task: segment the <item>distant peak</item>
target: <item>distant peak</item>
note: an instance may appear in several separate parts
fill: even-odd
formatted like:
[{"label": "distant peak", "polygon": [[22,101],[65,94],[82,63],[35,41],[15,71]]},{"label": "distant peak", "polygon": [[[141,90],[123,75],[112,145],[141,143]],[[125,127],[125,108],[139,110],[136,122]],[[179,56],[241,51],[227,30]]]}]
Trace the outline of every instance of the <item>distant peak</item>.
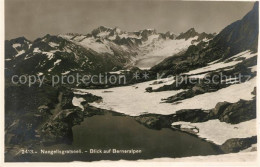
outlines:
[{"label": "distant peak", "polygon": [[100,26],[96,29],[103,30],[111,30],[112,28],[104,26]]},{"label": "distant peak", "polygon": [[113,29],[114,32],[118,34],[122,33],[122,30],[120,28],[116,27]]},{"label": "distant peak", "polygon": [[196,32],[195,28],[191,28],[185,33],[190,32]]},{"label": "distant peak", "polygon": [[102,32],[110,30],[111,32],[112,28],[103,26],[100,26],[96,28],[91,32]]},{"label": "distant peak", "polygon": [[188,39],[199,35],[199,33],[195,31],[195,28],[190,28],[189,30],[184,33],[182,33],[176,38],[179,39],[183,39],[187,40]]},{"label": "distant peak", "polygon": [[258,1],[254,3],[253,9],[258,10],[259,2]]},{"label": "distant peak", "polygon": [[99,33],[104,32],[110,32],[114,29],[108,27],[102,26],[97,27],[96,29],[92,30],[91,34],[95,36],[97,36]]},{"label": "distant peak", "polygon": [[121,32],[121,29],[120,28],[116,26],[113,30],[120,30]]},{"label": "distant peak", "polygon": [[157,31],[154,29],[143,29],[145,30],[140,30],[142,31],[155,32]]},{"label": "distant peak", "polygon": [[14,43],[20,43],[31,42],[23,36],[21,37],[16,38],[14,39],[9,40]]}]

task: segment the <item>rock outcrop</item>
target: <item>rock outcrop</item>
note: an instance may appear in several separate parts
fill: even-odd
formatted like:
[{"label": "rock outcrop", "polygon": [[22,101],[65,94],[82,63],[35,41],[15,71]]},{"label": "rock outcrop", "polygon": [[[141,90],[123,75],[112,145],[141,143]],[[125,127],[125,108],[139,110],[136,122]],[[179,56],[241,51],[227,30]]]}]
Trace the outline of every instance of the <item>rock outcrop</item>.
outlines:
[{"label": "rock outcrop", "polygon": [[252,144],[256,144],[257,142],[257,137],[255,136],[247,138],[241,138],[231,139],[227,140],[224,144],[221,145],[221,149],[226,153],[233,153],[238,152],[245,149],[249,148]]}]

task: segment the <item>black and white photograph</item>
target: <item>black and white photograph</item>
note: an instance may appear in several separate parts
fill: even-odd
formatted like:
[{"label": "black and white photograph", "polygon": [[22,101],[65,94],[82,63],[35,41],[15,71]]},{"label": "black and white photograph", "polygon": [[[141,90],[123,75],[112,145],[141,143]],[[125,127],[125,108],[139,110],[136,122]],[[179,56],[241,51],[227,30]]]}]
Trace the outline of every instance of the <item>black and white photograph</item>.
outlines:
[{"label": "black and white photograph", "polygon": [[162,163],[167,161],[169,166],[175,166],[180,163],[217,163],[222,166],[234,163],[238,165],[258,166],[257,135],[259,130],[257,116],[257,76],[259,17],[259,1],[177,1],[155,0],[11,0],[5,0],[2,5],[4,35],[1,39],[3,84],[2,103],[4,109],[2,118],[3,126],[2,140],[3,144],[3,166],[18,166],[25,163],[39,165],[43,163],[57,164],[62,163],[64,167],[68,162],[87,166],[93,164],[108,163],[110,167],[114,163],[133,163],[137,166],[143,163]]}]

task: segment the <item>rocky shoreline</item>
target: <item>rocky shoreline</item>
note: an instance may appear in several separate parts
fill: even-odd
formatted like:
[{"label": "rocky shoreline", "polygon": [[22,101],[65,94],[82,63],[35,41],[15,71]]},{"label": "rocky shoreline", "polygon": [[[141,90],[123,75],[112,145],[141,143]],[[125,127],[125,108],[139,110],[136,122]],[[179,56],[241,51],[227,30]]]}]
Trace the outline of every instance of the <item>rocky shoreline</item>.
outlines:
[{"label": "rocky shoreline", "polygon": [[[171,125],[175,122],[189,122],[196,123],[200,122],[201,123],[214,119],[218,119],[222,122],[226,122],[228,123],[235,124],[256,118],[256,108],[255,110],[256,103],[255,99],[251,101],[240,100],[238,103],[233,103],[221,102],[217,104],[215,108],[209,111],[204,111],[200,109],[184,110],[177,111],[176,114],[167,115],[149,114],[139,116],[135,117],[138,122],[149,128],[157,129],[166,128],[171,128],[179,130],[197,136],[199,129],[195,126],[186,127],[182,127],[181,124],[177,125]],[[220,145],[221,149],[226,153],[231,153],[238,152],[247,148],[251,147],[252,144],[256,144],[257,142],[256,136],[251,136],[253,137],[243,139],[237,138],[227,140],[224,144]]]},{"label": "rocky shoreline", "polygon": [[[203,122],[214,119],[218,119],[222,122],[226,122],[228,123],[235,124],[246,121],[251,119],[256,118],[256,98],[250,101],[242,100],[236,103],[221,102],[217,104],[215,108],[209,111],[204,111],[200,109],[184,110],[177,111],[176,114],[167,115],[153,114],[146,114],[138,116],[133,116],[134,119],[139,123],[147,127],[148,128],[155,129],[159,130],[163,128],[169,128],[182,131],[189,134],[197,136],[195,131],[191,129],[183,129],[179,126],[173,126],[172,123],[182,121],[191,122],[195,123],[196,122]],[[238,152],[245,149],[249,148],[253,144],[257,143],[256,135],[248,138],[236,138],[227,140],[224,144],[220,145],[219,146],[224,153],[231,153]],[[82,97],[87,101],[83,102],[85,110],[85,116],[92,116],[98,114],[102,114],[102,116],[105,112],[109,112],[113,114],[113,115],[128,116],[124,114],[97,108],[89,105],[88,106],[88,102],[93,102],[93,99],[100,100],[100,97],[94,96],[90,94],[84,95],[76,95]],[[255,94],[255,91],[251,93]],[[196,130],[199,131],[199,129]]]}]

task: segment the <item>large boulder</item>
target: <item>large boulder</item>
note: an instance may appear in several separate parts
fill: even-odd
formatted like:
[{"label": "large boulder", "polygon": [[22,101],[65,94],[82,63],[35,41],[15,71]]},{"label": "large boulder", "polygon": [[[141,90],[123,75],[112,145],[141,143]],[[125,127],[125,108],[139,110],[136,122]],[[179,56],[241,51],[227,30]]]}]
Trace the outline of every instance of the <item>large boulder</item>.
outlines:
[{"label": "large boulder", "polygon": [[160,128],[159,118],[154,116],[150,116],[146,117],[136,117],[136,120],[140,123],[144,125],[149,128],[151,128],[160,129],[161,127]]},{"label": "large boulder", "polygon": [[196,94],[201,94],[205,93],[205,91],[201,86],[195,85],[192,89],[192,91]]},{"label": "large boulder", "polygon": [[145,89],[147,93],[148,91],[149,93],[153,91],[153,88],[152,87],[148,87]]},{"label": "large boulder", "polygon": [[245,100],[240,100],[239,102],[229,105],[219,117],[219,120],[222,121],[229,123],[236,124],[241,122],[250,120],[256,118],[256,100],[247,101]]},{"label": "large boulder", "polygon": [[220,102],[210,111],[209,115],[209,119],[218,119],[223,122],[232,123],[230,124],[235,124],[246,121],[256,118],[256,99],[252,99],[254,100],[245,101],[247,100],[241,100],[235,103],[224,102]]},{"label": "large boulder", "polygon": [[178,111],[177,111],[175,115],[173,115],[173,121],[175,122],[179,121],[194,122],[192,123],[197,122],[203,122],[208,120],[208,113],[203,110],[199,109],[183,109]]},{"label": "large boulder", "polygon": [[221,102],[217,103],[217,104],[214,109],[213,108],[209,114],[210,117],[213,118],[218,118],[218,116],[222,114],[225,110],[231,103],[224,101],[226,102]]},{"label": "large boulder", "polygon": [[149,114],[145,114],[147,115],[142,115],[134,117],[136,121],[140,123],[149,128],[154,129],[158,129],[171,127],[172,119],[172,115],[165,115]]},{"label": "large boulder", "polygon": [[186,90],[188,91],[183,91],[179,93],[176,94],[176,95],[168,97],[167,99],[164,99],[166,103],[171,103],[183,100],[189,98],[193,97],[194,95],[194,94],[192,90]]},{"label": "large boulder", "polygon": [[221,145],[221,149],[226,153],[233,153],[238,152],[240,151],[248,148],[252,146],[250,145],[257,143],[257,136],[252,136],[254,137],[244,138],[235,138],[227,140],[224,144]]}]

